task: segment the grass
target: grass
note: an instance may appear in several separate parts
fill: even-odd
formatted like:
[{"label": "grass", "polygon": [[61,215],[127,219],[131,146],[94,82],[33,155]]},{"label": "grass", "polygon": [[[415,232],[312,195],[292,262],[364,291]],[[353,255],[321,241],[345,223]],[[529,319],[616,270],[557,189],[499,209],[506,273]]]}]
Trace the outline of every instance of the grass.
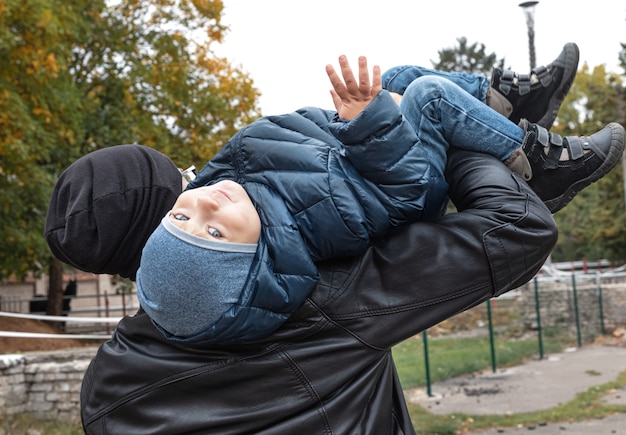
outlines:
[{"label": "grass", "polygon": [[[431,383],[478,371],[492,368],[492,362],[490,341],[488,336],[463,338],[431,338],[427,339],[428,349],[428,358]],[[422,338],[416,338],[404,342],[394,348],[393,353],[403,388],[408,389],[427,385],[426,372],[426,365]],[[537,339],[513,340],[505,337],[495,338],[494,344],[495,362],[497,368],[509,366],[520,363],[526,359],[537,356],[539,352]],[[558,337],[543,341],[544,352],[553,353],[561,351],[564,347],[562,338]]]},{"label": "grass", "polygon": [[80,424],[74,424],[64,421],[58,421],[38,420],[28,415],[18,415],[0,420],[0,435],[82,435],[84,433]]}]

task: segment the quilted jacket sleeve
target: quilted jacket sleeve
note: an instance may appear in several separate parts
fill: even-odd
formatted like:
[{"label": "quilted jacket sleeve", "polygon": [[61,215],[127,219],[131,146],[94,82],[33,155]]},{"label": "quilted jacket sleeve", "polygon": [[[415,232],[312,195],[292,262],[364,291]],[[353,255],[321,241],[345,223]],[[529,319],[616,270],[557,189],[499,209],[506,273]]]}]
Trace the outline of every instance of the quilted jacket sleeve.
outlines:
[{"label": "quilted jacket sleeve", "polygon": [[346,155],[363,176],[378,185],[401,184],[413,183],[424,177],[428,168],[428,159],[422,147],[418,146],[418,139],[414,129],[401,113],[399,107],[393,100],[388,92],[383,90],[372,103],[352,121],[348,122],[337,119],[329,124],[329,128],[333,133],[344,145]]},{"label": "quilted jacket sleeve", "polygon": [[[381,201],[387,204],[390,222],[395,226],[420,219],[424,210],[426,193],[430,192],[433,198],[443,198],[447,187],[443,181],[443,174],[434,174],[430,162],[419,141],[414,129],[401,113],[399,107],[393,100],[388,92],[383,90],[356,118],[349,122],[337,118],[329,124],[329,130],[344,144],[344,154],[362,177],[374,185],[384,196]],[[434,175],[440,176],[435,180]]]}]

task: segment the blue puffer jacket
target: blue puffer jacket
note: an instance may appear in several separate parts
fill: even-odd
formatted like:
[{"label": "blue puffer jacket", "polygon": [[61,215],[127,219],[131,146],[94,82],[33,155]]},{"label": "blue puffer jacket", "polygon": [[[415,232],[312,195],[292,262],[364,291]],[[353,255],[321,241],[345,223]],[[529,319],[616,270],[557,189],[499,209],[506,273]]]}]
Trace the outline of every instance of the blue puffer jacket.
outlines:
[{"label": "blue puffer jacket", "polygon": [[[290,114],[263,117],[241,130],[208,162],[188,188],[212,184],[225,179],[233,180],[243,185],[254,203],[261,218],[262,232],[254,262],[245,288],[238,303],[210,329],[203,341],[225,343],[253,340],[265,336],[280,326],[304,301],[319,279],[314,262],[330,258],[354,256],[364,251],[373,237],[381,236],[394,226],[421,219],[430,176],[430,166],[413,128],[401,114],[399,108],[387,91],[382,91],[359,116],[350,122],[339,119],[336,112],[313,108],[304,108]],[[438,185],[436,196],[442,199],[446,188]]]}]

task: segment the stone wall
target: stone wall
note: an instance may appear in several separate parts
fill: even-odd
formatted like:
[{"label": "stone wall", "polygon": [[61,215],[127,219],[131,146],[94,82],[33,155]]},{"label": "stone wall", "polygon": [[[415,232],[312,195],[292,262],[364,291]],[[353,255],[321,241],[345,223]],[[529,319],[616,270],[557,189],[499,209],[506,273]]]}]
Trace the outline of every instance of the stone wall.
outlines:
[{"label": "stone wall", "polygon": [[76,422],[80,421],[79,397],[82,379],[88,365],[95,354],[96,348],[81,349],[58,352],[46,352],[23,354],[14,354],[0,355],[0,409],[1,415],[6,416],[18,414],[31,414],[38,419],[64,420]]},{"label": "stone wall", "polygon": [[559,277],[537,278],[531,281],[521,288],[521,296],[520,300],[524,324],[527,329],[536,329],[538,325],[537,300],[539,308],[539,318],[542,328],[551,327],[558,327],[572,329],[579,328],[585,335],[590,336],[596,335],[602,332],[602,328],[609,332],[614,328],[626,325],[626,275],[574,275],[573,279],[571,275],[565,274]]}]

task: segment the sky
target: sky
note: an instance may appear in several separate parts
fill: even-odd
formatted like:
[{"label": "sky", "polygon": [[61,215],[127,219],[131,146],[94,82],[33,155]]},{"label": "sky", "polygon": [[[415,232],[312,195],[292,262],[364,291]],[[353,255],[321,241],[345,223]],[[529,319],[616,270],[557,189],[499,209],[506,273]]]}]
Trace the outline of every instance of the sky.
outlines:
[{"label": "sky", "polygon": [[[505,66],[521,73],[530,71],[528,28],[523,8],[519,7],[520,0],[283,0],[224,0],[223,23],[230,29],[221,45],[212,47],[216,52],[248,73],[261,93],[260,107],[264,115],[281,114],[306,106],[334,109],[329,91],[330,85],[324,66],[329,63],[338,68],[338,55],[345,54],[354,67],[359,55],[367,56],[369,67],[377,63],[383,70],[398,65],[414,64],[432,68],[432,61],[438,61],[440,50],[458,46],[457,39],[464,36],[471,43],[485,44],[486,53],[495,53],[498,58],[505,58]],[[546,65],[556,58],[565,43],[576,42],[580,49],[579,69],[585,62],[591,67],[604,64],[609,71],[624,73],[617,62],[622,42],[626,43],[626,3],[618,0],[540,0],[535,7],[534,18],[536,65]]]}]

